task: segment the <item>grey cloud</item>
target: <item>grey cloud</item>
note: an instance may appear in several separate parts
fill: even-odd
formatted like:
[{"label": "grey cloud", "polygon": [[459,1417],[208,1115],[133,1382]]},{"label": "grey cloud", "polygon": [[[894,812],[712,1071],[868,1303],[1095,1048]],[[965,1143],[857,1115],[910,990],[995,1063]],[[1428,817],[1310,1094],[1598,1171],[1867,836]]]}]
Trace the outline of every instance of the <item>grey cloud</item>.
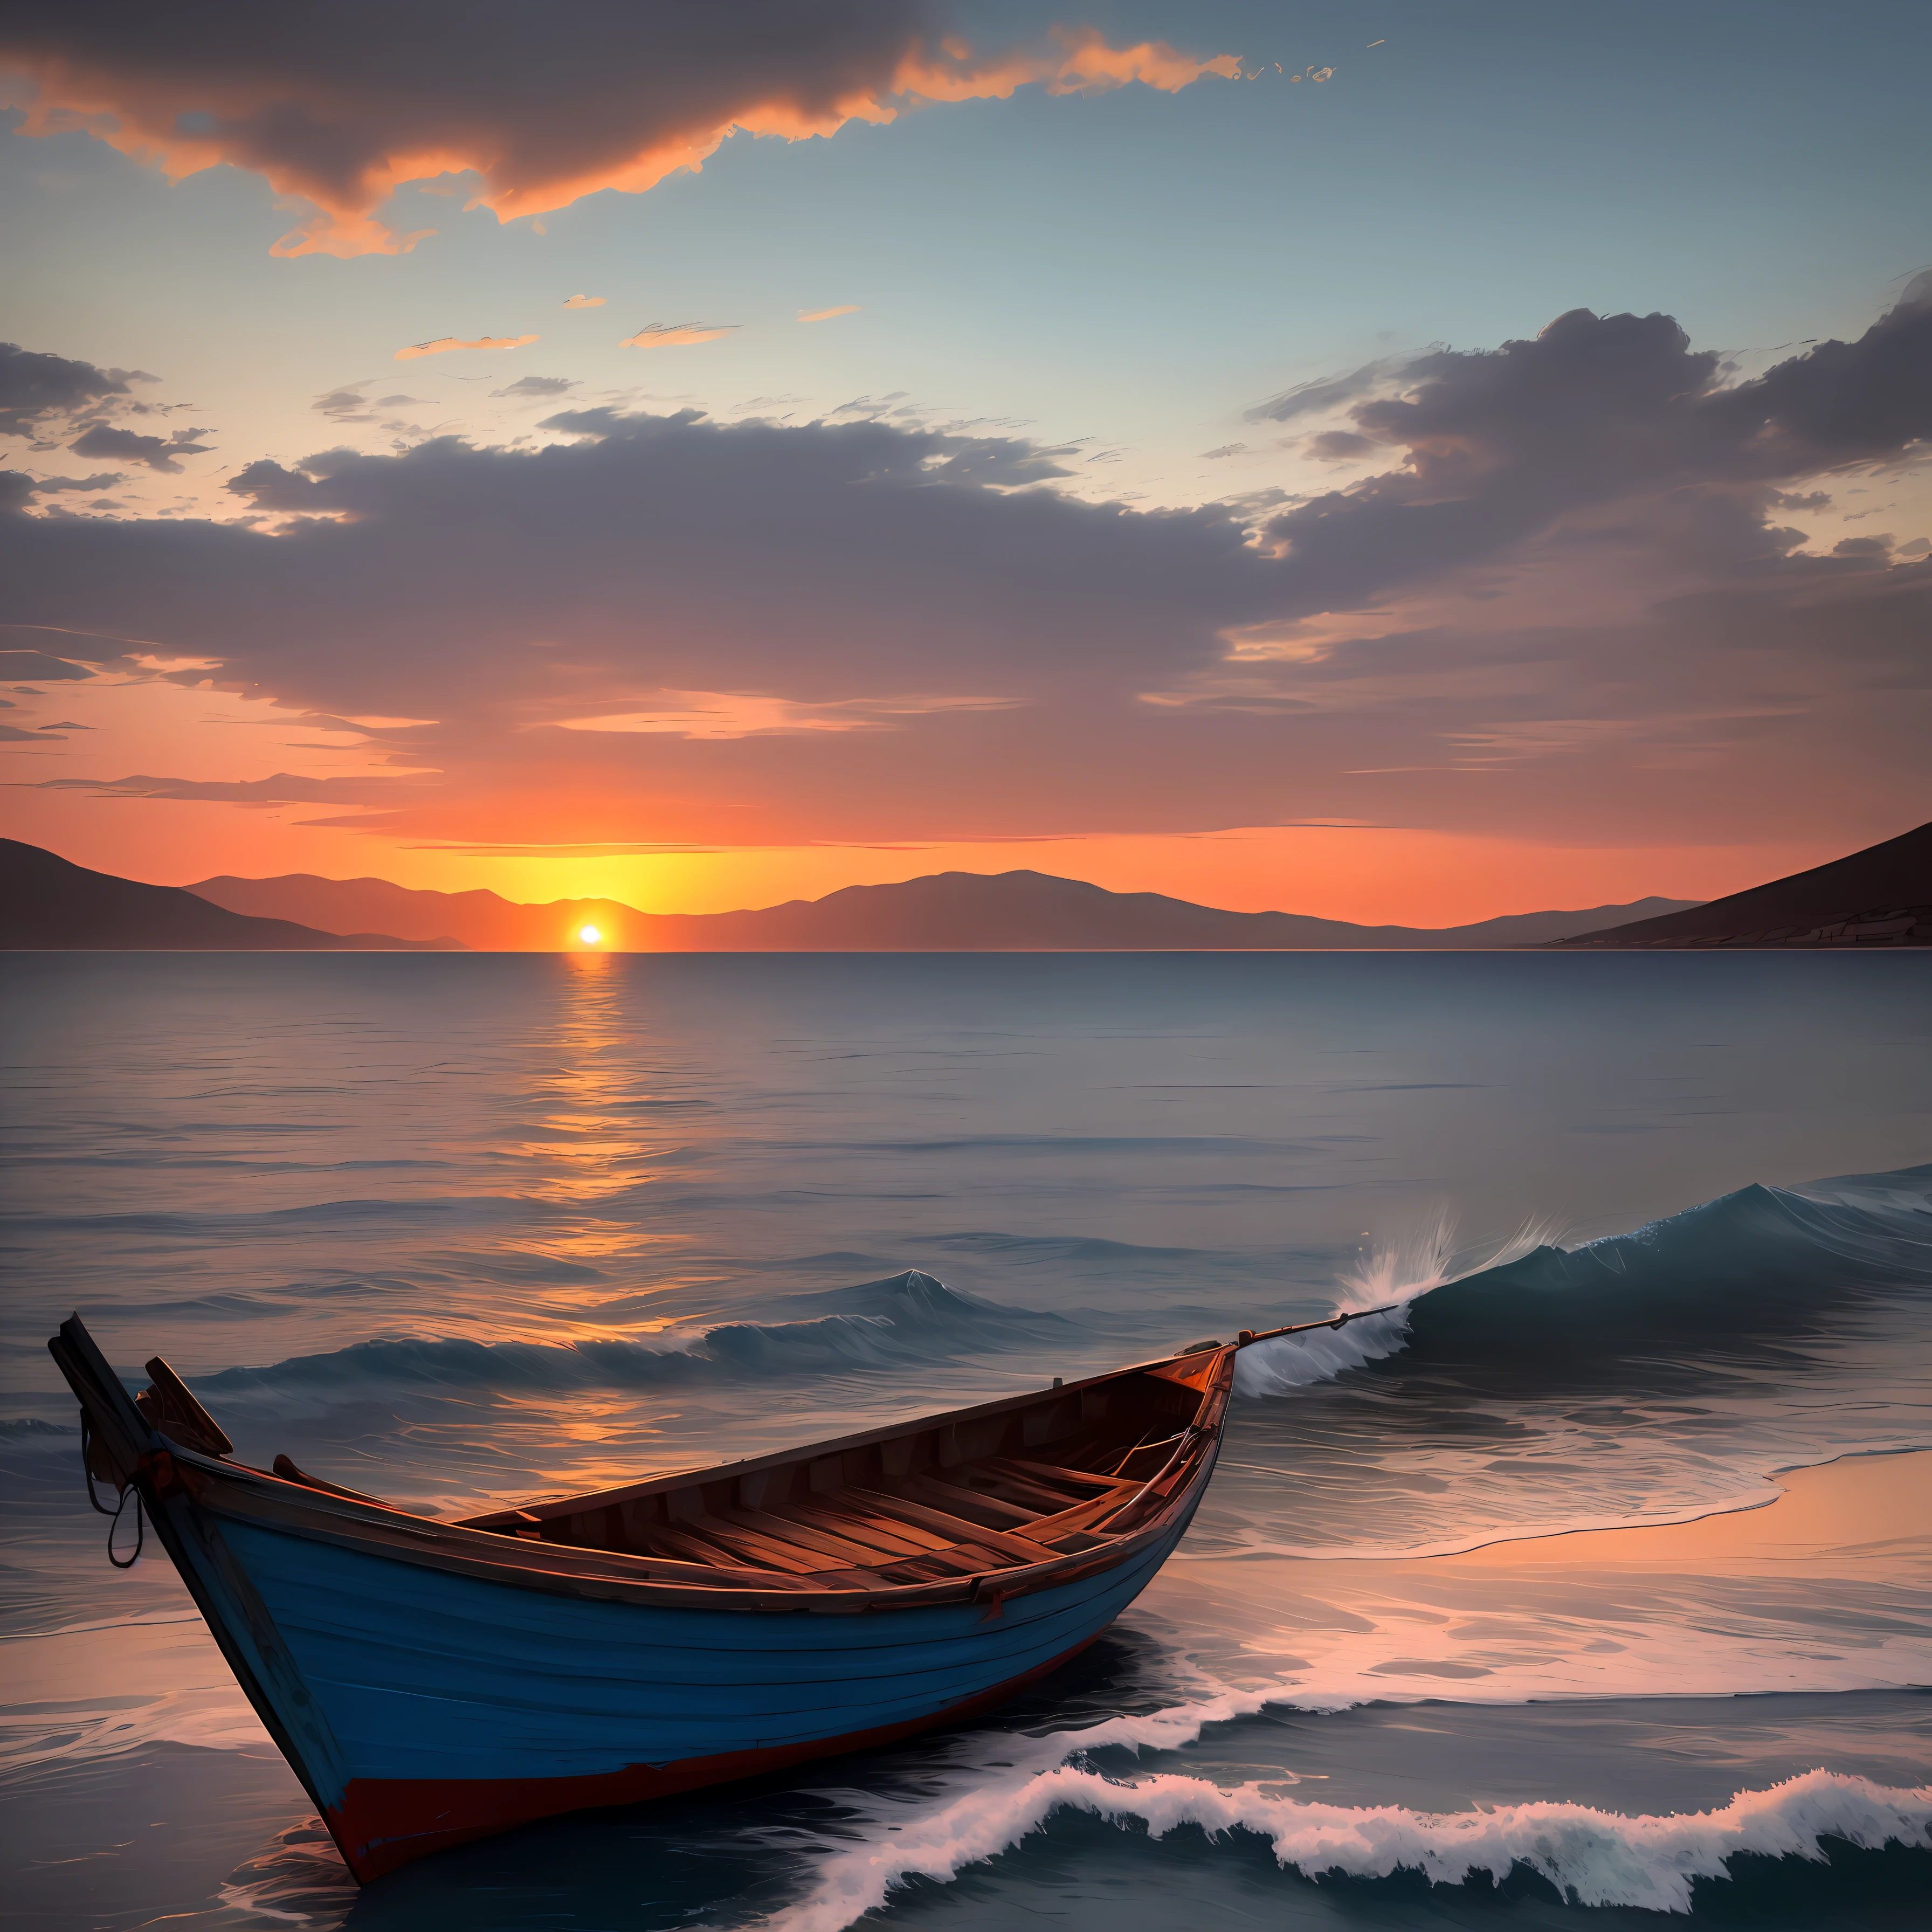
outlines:
[{"label": "grey cloud", "polygon": [[94,674],[90,668],[35,649],[0,650],[0,678],[14,679],[32,678],[44,682],[86,680]]},{"label": "grey cloud", "polygon": [[135,776],[117,780],[62,779],[45,782],[44,790],[80,791],[98,796],[264,806],[290,802],[346,806],[374,803],[394,803],[399,796],[422,788],[423,779],[412,777],[358,777],[323,780],[280,772],[262,779],[241,782],[196,781],[163,776]]},{"label": "grey cloud", "polygon": [[1829,340],[1733,388],[1713,387],[1718,357],[1694,350],[1673,318],[1566,312],[1532,340],[1508,342],[1494,352],[1436,352],[1407,365],[1406,398],[1366,401],[1351,412],[1358,426],[1378,441],[1408,450],[1408,466],[1315,498],[1273,520],[1267,533],[1286,550],[1298,606],[1309,611],[1340,608],[1392,586],[1485,560],[1584,508],[1670,496],[1676,524],[1702,529],[1720,549],[1746,537],[1759,551],[1788,548],[1796,536],[1765,532],[1761,519],[1786,482],[1849,462],[1895,458],[1932,432],[1932,307],[1902,302],[1852,344]]},{"label": "grey cloud", "polygon": [[105,424],[97,424],[67,446],[71,452],[86,457],[115,458],[141,463],[160,472],[179,473],[178,457],[210,453],[212,447],[195,442],[194,437],[207,432],[197,430],[182,430],[168,438],[145,435]]},{"label": "grey cloud", "polygon": [[501,389],[490,392],[495,398],[512,397],[547,398],[560,395],[580,384],[574,380],[526,375]]},{"label": "grey cloud", "polygon": [[331,392],[317,398],[310,406],[313,410],[334,419],[373,421],[366,412],[370,406],[368,400],[356,388],[345,388]]},{"label": "grey cloud", "polygon": [[1246,420],[1284,422],[1305,416],[1329,413],[1402,376],[1410,364],[1407,358],[1388,358],[1371,362],[1346,374],[1305,382],[1245,412]]},{"label": "grey cloud", "polygon": [[11,342],[0,344],[0,434],[29,436],[37,434],[37,425],[46,418],[70,414],[110,398],[127,395],[130,382],[157,380],[144,371],[100,368],[88,362],[26,350]]},{"label": "grey cloud", "polygon": [[64,492],[104,490],[114,487],[125,481],[124,472],[102,471],[84,478],[52,477],[33,479],[33,489],[38,494],[44,494]]},{"label": "grey cloud", "polygon": [[[310,519],[286,537],[201,523],[28,524],[29,541],[16,556],[34,607],[103,630],[105,611],[142,620],[137,634],[227,661],[238,677],[332,712],[443,717],[452,698],[497,706],[535,690],[770,689],[776,672],[790,700],[824,703],[906,691],[1001,698],[1106,664],[1121,676],[1158,676],[1219,656],[1218,628],[1266,615],[1270,568],[1225,509],[1136,513],[1031,488],[1061,472],[1055,454],[1027,442],[876,424],[713,424],[692,413],[630,417],[608,409],[566,412],[546,422],[574,440],[525,452],[492,451],[442,436],[392,457],[332,449],[294,464],[248,464],[226,485],[260,510]],[[532,655],[547,640],[568,640],[560,659]]]},{"label": "grey cloud", "polygon": [[[1567,316],[1534,340],[1409,364],[1406,399],[1358,401],[1364,432],[1408,464],[1275,514],[1259,548],[1233,507],[1155,513],[1057,494],[1066,454],[1024,441],[870,421],[787,426],[585,408],[546,418],[568,441],[518,452],[442,437],[392,457],[333,448],[294,464],[250,463],[227,486],[264,514],[297,518],[286,536],[207,523],[5,520],[6,560],[24,619],[148,638],[224,663],[224,680],[325,713],[436,718],[410,742],[445,776],[377,781],[346,802],[392,830],[438,838],[518,838],[559,798],[584,800],[582,837],[756,841],[1208,829],[1327,813],[1509,833],[1526,819],[1582,837],[1612,804],[1631,834],[1664,839],[1686,810],[1745,839],[1862,798],[1875,815],[1921,770],[1926,720],[1915,708],[1932,568],[1858,550],[1804,558],[1767,515],[1818,468],[1896,456],[1924,431],[1910,305],[1821,359],[1724,390],[1667,317]],[[826,707],[912,694],[882,729],[712,738],[548,729],[582,716],[682,710],[694,692]],[[1300,620],[1337,611],[1383,616],[1301,652]],[[148,778],[143,796],[208,796]]]},{"label": "grey cloud", "polygon": [[[511,0],[470,0],[460,7],[340,0],[326,9],[242,0],[197,0],[191,29],[142,0],[13,0],[0,20],[0,52],[39,84],[28,106],[31,132],[58,130],[68,108],[114,116],[119,141],[155,155],[220,159],[264,176],[280,194],[305,196],[322,212],[277,244],[278,253],[406,249],[422,235],[391,236],[368,218],[404,174],[432,154],[482,174],[481,198],[503,219],[542,213],[605,187],[633,193],[679,166],[695,166],[736,128],[794,139],[824,134],[926,82],[933,98],[1010,92],[1015,81],[1076,76],[1089,88],[1120,82],[1125,72],[1049,38],[980,64],[958,44],[939,0],[711,0],[702,5],[574,0],[568,30],[531,34],[529,10]],[[1150,85],[1172,90],[1208,69],[1156,45],[1150,62],[1127,62]]]},{"label": "grey cloud", "polygon": [[1377,446],[1371,440],[1357,433],[1336,430],[1318,434],[1310,440],[1309,448],[1316,456],[1325,460],[1350,459],[1366,455]]}]

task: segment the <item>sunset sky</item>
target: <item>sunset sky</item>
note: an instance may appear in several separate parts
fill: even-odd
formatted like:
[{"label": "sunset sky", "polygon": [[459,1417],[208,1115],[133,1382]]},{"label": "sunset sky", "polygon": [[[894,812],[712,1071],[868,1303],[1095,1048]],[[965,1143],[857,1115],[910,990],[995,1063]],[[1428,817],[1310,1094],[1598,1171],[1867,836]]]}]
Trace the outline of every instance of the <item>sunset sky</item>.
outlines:
[{"label": "sunset sky", "polygon": [[1021,866],[1232,907],[1430,925],[1660,894],[1712,897],[1891,836],[1927,818],[1932,591],[1932,9],[1899,4],[1248,4],[574,0],[568,8],[14,0],[0,22],[0,188],[10,238],[0,362],[0,526],[4,568],[0,833],[159,884],[296,871],[708,911],[939,871]]}]

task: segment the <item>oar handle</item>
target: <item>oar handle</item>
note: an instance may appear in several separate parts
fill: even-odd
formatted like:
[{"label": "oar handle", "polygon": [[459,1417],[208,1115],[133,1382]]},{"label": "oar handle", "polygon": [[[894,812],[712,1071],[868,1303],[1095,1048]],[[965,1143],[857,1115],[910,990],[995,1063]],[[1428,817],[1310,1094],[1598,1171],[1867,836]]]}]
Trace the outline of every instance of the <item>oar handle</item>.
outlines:
[{"label": "oar handle", "polygon": [[1393,1304],[1368,1310],[1345,1311],[1329,1319],[1283,1326],[1269,1330],[1258,1332],[1245,1329],[1239,1331],[1234,1346],[1239,1348],[1282,1336],[1324,1328],[1338,1330],[1351,1321],[1383,1312],[1391,1312],[1403,1304]]}]

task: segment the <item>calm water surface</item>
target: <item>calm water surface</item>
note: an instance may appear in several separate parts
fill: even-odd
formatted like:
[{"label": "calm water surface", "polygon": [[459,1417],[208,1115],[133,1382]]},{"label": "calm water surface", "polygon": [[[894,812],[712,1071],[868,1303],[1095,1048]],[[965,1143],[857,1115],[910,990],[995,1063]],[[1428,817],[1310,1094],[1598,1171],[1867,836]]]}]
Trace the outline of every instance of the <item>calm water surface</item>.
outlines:
[{"label": "calm water surface", "polygon": [[[1605,1926],[1918,1927],[1932,1885],[1931,1796],[1932,1571],[1922,1540],[1852,1550],[1762,1576],[1443,1568],[1442,1553],[1580,1526],[1677,1520],[1762,1501],[1778,1468],[1931,1446],[1932,957],[1284,956],[797,957],[14,956],[0,961],[8,1089],[1,1447],[8,1462],[4,1784],[12,1909],[33,1926],[416,1928],[904,1926]],[[166,1353],[254,1462],[284,1450],[317,1473],[436,1512],[594,1486],[986,1398],[1227,1333],[1395,1299],[1399,1314],[1252,1356],[1216,1486],[1179,1557],[1106,1639],[1017,1706],[973,1730],[670,1806],[557,1821],[433,1859],[357,1894],[162,1558],[112,1573],[81,1491],[73,1406],[44,1351],[55,1323],[78,1307],[118,1366]]]}]

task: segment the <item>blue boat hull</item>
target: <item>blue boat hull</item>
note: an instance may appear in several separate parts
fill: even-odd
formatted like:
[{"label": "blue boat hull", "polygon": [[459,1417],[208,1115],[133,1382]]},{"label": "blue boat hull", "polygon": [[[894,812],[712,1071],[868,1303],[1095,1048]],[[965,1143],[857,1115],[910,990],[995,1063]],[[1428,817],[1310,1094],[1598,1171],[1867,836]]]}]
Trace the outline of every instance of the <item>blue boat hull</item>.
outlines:
[{"label": "blue boat hull", "polygon": [[845,1617],[792,1612],[735,1616],[549,1595],[341,1549],[254,1523],[230,1521],[187,1540],[200,1594],[229,1599],[238,1568],[268,1621],[238,1602],[237,1617],[282,1654],[262,1685],[285,1732],[301,1742],[314,1794],[351,1866],[367,1879],[437,1849],[530,1820],[591,1806],[624,1804],[767,1772],[831,1753],[881,1744],[991,1708],[1089,1645],[1150,1582],[1186,1527],[1184,1516],[1129,1563],[1068,1585],[994,1605],[946,1604]]},{"label": "blue boat hull", "polygon": [[783,1453],[454,1521],[422,1516],[302,1472],[283,1457],[270,1472],[235,1461],[228,1438],[158,1357],[143,1394],[130,1396],[76,1317],[50,1345],[82,1402],[89,1473],[134,1489],[253,1706],[317,1805],[356,1877],[366,1882],[430,1852],[548,1815],[636,1802],[770,1772],[826,1754],[882,1744],[989,1709],[1089,1645],[1146,1586],[1183,1537],[1211,1477],[1232,1380],[1234,1347],[1207,1342],[1160,1361]]}]

